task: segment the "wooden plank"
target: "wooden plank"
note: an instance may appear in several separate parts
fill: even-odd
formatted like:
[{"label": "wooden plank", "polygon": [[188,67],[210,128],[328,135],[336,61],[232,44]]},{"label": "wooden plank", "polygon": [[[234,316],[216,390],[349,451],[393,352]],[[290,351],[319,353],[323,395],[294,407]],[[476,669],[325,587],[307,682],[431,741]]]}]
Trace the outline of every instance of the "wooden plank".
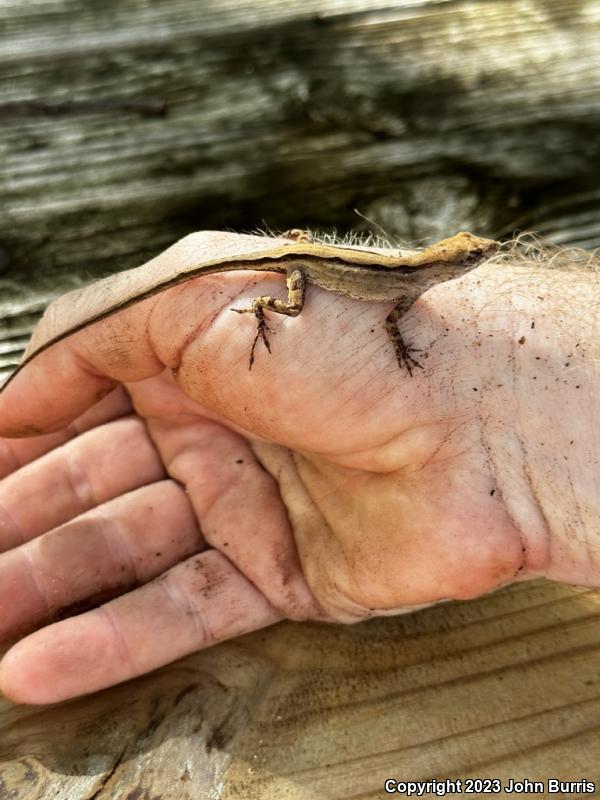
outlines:
[{"label": "wooden plank", "polygon": [[[190,230],[213,227],[249,230],[265,220],[276,229],[298,226],[362,228],[355,207],[410,244],[466,228],[494,235],[532,227],[556,242],[600,246],[600,6],[593,0],[338,0],[334,5],[323,0],[232,0],[200,4],[193,0],[36,0],[3,0],[0,11],[0,373],[16,360],[35,321],[50,298],[103,274],[137,265]],[[443,605],[406,617],[376,620],[351,627],[285,623],[213,648],[120,687],[52,708],[18,708],[0,700],[0,800],[163,800],[207,797],[213,800],[312,800],[381,798],[385,777],[414,780],[451,777],[586,777],[599,783],[599,594],[550,584],[519,584],[475,602]]]},{"label": "wooden plank", "polygon": [[272,0],[199,4],[193,0],[92,3],[81,0],[47,0],[33,4],[7,0],[0,5],[0,123],[1,265],[7,275],[101,274],[135,265],[190,230],[225,225],[246,230],[266,220],[271,226],[357,224],[353,208],[374,212],[396,233],[414,240],[428,235],[440,237],[462,227],[494,233],[530,226],[556,239],[591,246],[599,245],[600,83],[600,13],[594,0],[472,0],[405,3],[388,0],[309,0],[301,4]]},{"label": "wooden plank", "polygon": [[484,777],[576,780],[583,777],[600,784],[598,753],[600,746],[600,594],[542,582],[519,584],[473,602],[442,605],[404,617],[374,620],[350,627],[284,623],[194,655],[150,675],[95,695],[51,708],[0,706],[0,797],[14,800],[154,798],[165,800],[203,797],[224,800],[329,800],[382,798],[384,779],[421,780]]},{"label": "wooden plank", "polygon": [[296,226],[366,228],[355,207],[410,244],[451,234],[462,228],[497,236],[528,227],[559,243],[600,246],[600,84],[600,11],[595,0],[483,0],[396,2],[389,0],[309,0],[305,3],[241,0],[199,5],[193,0],[93,3],[82,0],[46,0],[32,4],[6,0],[0,6],[0,198],[0,338],[4,341],[0,372],[16,361],[37,314],[53,296],[95,277],[140,264],[190,230],[213,227],[249,230],[265,222],[278,229]]}]

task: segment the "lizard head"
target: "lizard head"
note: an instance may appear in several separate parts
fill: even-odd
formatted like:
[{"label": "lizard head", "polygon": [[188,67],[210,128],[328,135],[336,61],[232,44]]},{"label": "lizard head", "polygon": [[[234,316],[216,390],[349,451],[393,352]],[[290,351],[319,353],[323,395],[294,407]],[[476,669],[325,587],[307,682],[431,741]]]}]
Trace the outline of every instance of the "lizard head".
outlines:
[{"label": "lizard head", "polygon": [[499,242],[479,237],[467,232],[459,232],[453,236],[443,240],[420,252],[420,282],[422,287],[428,287],[444,281],[459,277],[469,272],[495,253],[499,247]]},{"label": "lizard head", "polygon": [[466,265],[473,265],[494,254],[499,249],[499,243],[494,240],[478,237],[468,232],[460,232],[455,235],[438,243],[436,247],[439,251],[443,261],[447,263],[452,263]]}]

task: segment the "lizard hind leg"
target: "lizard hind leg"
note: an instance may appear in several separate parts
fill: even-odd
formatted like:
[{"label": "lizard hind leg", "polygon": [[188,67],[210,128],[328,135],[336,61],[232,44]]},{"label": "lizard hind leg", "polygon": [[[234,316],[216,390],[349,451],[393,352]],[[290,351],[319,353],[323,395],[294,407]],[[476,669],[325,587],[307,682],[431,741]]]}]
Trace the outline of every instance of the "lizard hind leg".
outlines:
[{"label": "lizard hind leg", "polygon": [[251,348],[249,356],[249,370],[251,370],[254,362],[255,349],[259,339],[262,340],[268,352],[271,353],[271,348],[266,332],[271,332],[266,323],[265,314],[266,309],[284,315],[294,317],[299,315],[303,308],[306,289],[306,276],[300,268],[290,268],[287,273],[286,284],[288,292],[287,300],[282,300],[268,296],[261,296],[254,299],[249,307],[239,309],[235,308],[230,309],[237,313],[253,313],[257,321],[257,330]]},{"label": "lizard hind leg", "polygon": [[398,328],[398,321],[408,310],[416,298],[411,297],[403,300],[397,304],[387,317],[385,321],[386,330],[391,341],[394,347],[399,366],[406,369],[410,377],[412,377],[414,367],[423,369],[422,364],[413,357],[412,353],[422,352],[419,348],[415,348],[405,343]]}]

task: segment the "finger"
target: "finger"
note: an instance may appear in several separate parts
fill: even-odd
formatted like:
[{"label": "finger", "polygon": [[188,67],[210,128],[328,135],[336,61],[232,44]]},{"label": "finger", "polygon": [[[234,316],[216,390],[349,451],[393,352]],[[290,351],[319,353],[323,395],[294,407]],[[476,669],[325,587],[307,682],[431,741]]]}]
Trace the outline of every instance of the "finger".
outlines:
[{"label": "finger", "polygon": [[25,466],[0,481],[0,553],[31,539],[113,498],[165,477],[164,467],[157,452],[149,438],[144,424],[138,417],[126,417],[92,429]]},{"label": "finger", "polygon": [[62,430],[55,433],[23,439],[0,439],[0,479],[27,463],[56,448],[85,431],[131,412],[132,406],[130,398],[123,386],[118,387]]},{"label": "finger", "polygon": [[323,613],[304,579],[291,527],[275,481],[258,463],[246,439],[213,421],[201,419],[176,423],[171,420],[150,420],[149,428],[170,474],[185,486],[206,540],[226,555],[264,594],[272,605],[290,619],[323,618]]},{"label": "finger", "polygon": [[88,608],[146,582],[205,546],[192,509],[184,490],[172,481],[167,480],[137,490],[93,510],[21,547],[0,555],[0,639],[6,640],[31,630],[42,623],[72,613],[74,609]]},{"label": "finger", "polygon": [[[135,383],[171,370],[183,394],[259,437],[298,449],[334,453],[364,450],[389,441],[389,429],[396,431],[411,397],[420,397],[415,380],[401,396],[397,392],[397,366],[390,370],[390,352],[381,318],[385,308],[370,302],[357,309],[355,300],[328,292],[313,292],[301,318],[275,320],[278,333],[277,355],[264,358],[251,374],[246,367],[249,347],[255,332],[255,320],[229,313],[237,298],[248,300],[257,295],[257,282],[266,284],[261,294],[277,294],[282,288],[282,278],[267,271],[202,275],[127,306],[140,275],[142,285],[148,287],[148,275],[185,275],[189,266],[202,260],[202,250],[225,259],[246,257],[251,245],[269,250],[269,240],[226,234],[206,234],[198,239],[191,237],[187,257],[174,258],[172,248],[141,269],[126,273],[54,301],[35,332],[29,355],[36,354],[0,394],[0,434],[7,437],[37,435],[62,428],[120,382]],[[110,308],[120,299],[118,310],[57,342],[55,338],[65,333],[65,320],[76,324],[83,312]],[[340,336],[340,317],[345,317],[350,336]]]},{"label": "finger", "polygon": [[119,382],[132,381],[158,374],[165,368],[151,351],[144,327],[145,316],[149,311],[149,300],[137,306],[94,325],[44,351],[15,376],[14,380],[0,393],[0,434],[6,436],[35,436],[48,432],[58,431],[87,410],[114,389]]},{"label": "finger", "polygon": [[[124,308],[131,299],[152,291],[162,283],[202,264],[231,259],[244,259],[253,250],[259,253],[273,249],[273,241],[265,238],[224,233],[204,232],[187,236],[140,268],[121,273],[60,297],[50,305],[34,332],[26,352],[26,361],[35,354],[35,358],[0,392],[0,434],[6,436],[30,436],[57,430],[85,411],[113,388],[116,382],[134,381],[160,374],[164,366],[156,356],[150,343],[149,328],[152,311],[160,294]],[[194,303],[185,309],[188,318],[177,317],[169,319],[169,334],[180,333],[183,347],[187,337],[207,319],[211,320],[217,298],[213,296],[211,302]],[[202,298],[211,298],[211,282],[202,277],[200,290]],[[85,328],[86,319],[108,315]],[[60,340],[69,331],[80,331]]]},{"label": "finger", "polygon": [[221,554],[214,550],[209,550],[178,565],[156,580],[83,615],[56,623],[29,636],[10,649],[0,664],[0,689],[15,702],[36,704],[56,702],[104,688],[142,674],[190,653],[216,643],[277,622],[281,617],[256,588]]}]

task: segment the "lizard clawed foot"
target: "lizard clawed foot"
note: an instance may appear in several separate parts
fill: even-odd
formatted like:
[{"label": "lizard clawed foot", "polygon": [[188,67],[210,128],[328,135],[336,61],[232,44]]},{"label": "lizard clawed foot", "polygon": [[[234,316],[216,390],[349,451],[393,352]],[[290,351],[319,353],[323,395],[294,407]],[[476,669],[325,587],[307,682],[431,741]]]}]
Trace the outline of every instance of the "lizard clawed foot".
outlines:
[{"label": "lizard clawed foot", "polygon": [[385,326],[389,337],[394,347],[399,366],[406,369],[411,378],[413,375],[413,368],[423,369],[423,365],[410,354],[414,353],[422,352],[421,348],[416,348],[406,344],[403,340],[398,327],[398,322],[401,318],[411,306],[414,299],[412,296],[408,296],[392,310],[386,319]]},{"label": "lizard clawed foot", "polygon": [[237,309],[233,308],[230,310],[240,314],[247,313],[253,313],[257,321],[257,330],[250,351],[248,365],[249,371],[251,370],[254,362],[254,355],[256,346],[259,339],[261,339],[270,355],[271,352],[270,343],[267,336],[267,332],[272,333],[274,332],[267,326],[264,314],[264,310],[261,306],[254,308],[249,308]]},{"label": "lizard clawed foot", "polygon": [[283,238],[302,243],[313,243],[314,241],[312,233],[309,230],[294,228],[285,231],[280,234],[280,238]]},{"label": "lizard clawed foot", "polygon": [[401,337],[398,337],[394,342],[398,363],[401,368],[405,367],[410,377],[412,377],[414,367],[423,369],[423,365],[412,356],[411,353],[423,352],[420,348],[415,348],[405,344]]}]

